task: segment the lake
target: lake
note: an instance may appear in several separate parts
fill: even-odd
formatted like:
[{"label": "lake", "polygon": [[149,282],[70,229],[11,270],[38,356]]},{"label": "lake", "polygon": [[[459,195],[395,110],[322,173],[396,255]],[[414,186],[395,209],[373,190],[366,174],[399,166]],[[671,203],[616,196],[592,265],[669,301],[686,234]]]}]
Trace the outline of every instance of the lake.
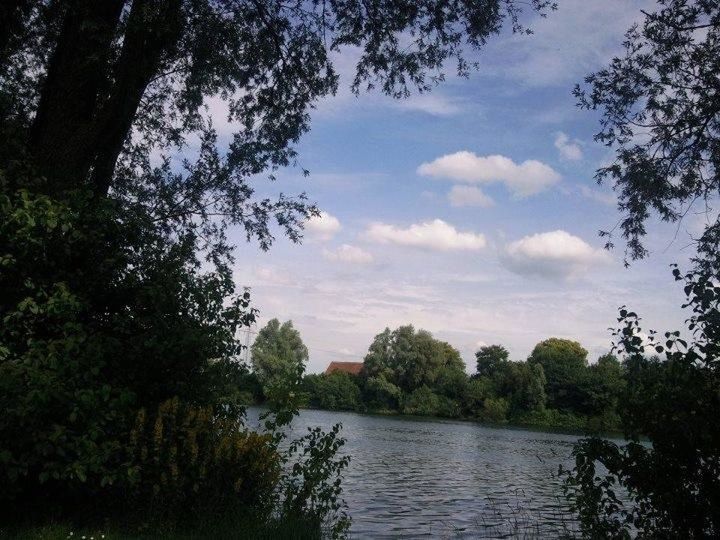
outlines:
[{"label": "lake", "polygon": [[[571,466],[570,452],[578,436],[508,428],[499,428],[459,421],[366,415],[343,412],[304,410],[294,422],[293,431],[305,434],[307,426],[320,426],[328,430],[334,423],[341,422],[347,443],[343,450],[353,458],[344,476],[344,495],[352,519],[351,538],[375,538],[420,537],[461,538],[556,537],[576,527],[563,499],[557,474],[559,464]],[[257,411],[251,411],[249,417],[257,417]]]}]

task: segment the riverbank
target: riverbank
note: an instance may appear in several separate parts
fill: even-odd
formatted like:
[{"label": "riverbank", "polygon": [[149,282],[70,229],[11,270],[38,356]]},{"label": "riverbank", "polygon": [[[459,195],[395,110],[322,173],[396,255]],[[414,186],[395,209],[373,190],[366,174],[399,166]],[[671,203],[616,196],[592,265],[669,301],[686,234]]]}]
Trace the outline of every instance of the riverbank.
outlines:
[{"label": "riverbank", "polygon": [[[497,428],[523,429],[544,432],[583,436],[599,436],[607,438],[622,439],[623,435],[619,422],[609,426],[600,425],[593,419],[578,417],[568,413],[562,413],[558,411],[551,411],[554,422],[543,421],[543,417],[536,417],[529,415],[500,422],[496,422],[481,418],[407,414],[397,411],[386,409],[353,410],[339,409],[328,409],[310,406],[302,406],[300,410],[315,411],[325,411],[331,413],[348,413],[372,416],[397,418],[413,421],[417,420],[428,421],[453,421],[480,425],[484,427]],[[263,404],[252,404],[251,407],[263,407]]]}]

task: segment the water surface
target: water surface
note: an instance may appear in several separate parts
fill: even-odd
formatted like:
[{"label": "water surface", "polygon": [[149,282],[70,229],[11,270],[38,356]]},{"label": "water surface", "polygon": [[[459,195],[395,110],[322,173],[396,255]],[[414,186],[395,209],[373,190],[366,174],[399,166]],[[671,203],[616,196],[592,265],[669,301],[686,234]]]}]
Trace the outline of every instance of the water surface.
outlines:
[{"label": "water surface", "polygon": [[497,428],[466,422],[379,416],[340,412],[304,410],[294,422],[293,431],[304,434],[309,426],[320,426],[328,430],[334,423],[341,422],[347,443],[343,450],[353,458],[344,478],[344,496],[353,520],[351,538],[439,537],[448,538],[557,537],[575,528],[562,496],[557,471],[560,464],[571,466],[570,451],[578,436],[508,428]]}]

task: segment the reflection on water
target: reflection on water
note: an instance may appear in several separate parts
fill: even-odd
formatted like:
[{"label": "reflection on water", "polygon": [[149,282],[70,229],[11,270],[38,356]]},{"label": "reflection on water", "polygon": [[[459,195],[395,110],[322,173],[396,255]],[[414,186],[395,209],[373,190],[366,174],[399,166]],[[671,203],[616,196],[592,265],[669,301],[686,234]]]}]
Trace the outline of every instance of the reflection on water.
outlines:
[{"label": "reflection on water", "polygon": [[[352,538],[431,537],[454,538],[528,536],[555,537],[575,528],[562,496],[556,473],[560,464],[571,466],[570,453],[577,436],[504,428],[494,428],[463,422],[385,417],[335,412],[306,410],[296,419],[293,428],[298,434],[305,433],[308,426],[320,426],[326,429],[340,421],[343,425],[342,435],[348,440],[343,450],[353,457],[344,479],[344,493],[353,521],[351,532]],[[248,415],[256,418],[257,410]]]}]

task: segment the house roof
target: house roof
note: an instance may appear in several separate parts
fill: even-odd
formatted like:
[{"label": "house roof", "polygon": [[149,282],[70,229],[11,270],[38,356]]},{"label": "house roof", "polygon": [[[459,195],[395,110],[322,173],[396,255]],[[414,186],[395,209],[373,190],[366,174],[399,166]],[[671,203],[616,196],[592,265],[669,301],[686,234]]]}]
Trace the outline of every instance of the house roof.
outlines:
[{"label": "house roof", "polygon": [[363,367],[363,362],[336,362],[334,361],[330,363],[325,371],[325,374],[330,374],[334,372],[342,372],[354,375],[359,375]]}]

